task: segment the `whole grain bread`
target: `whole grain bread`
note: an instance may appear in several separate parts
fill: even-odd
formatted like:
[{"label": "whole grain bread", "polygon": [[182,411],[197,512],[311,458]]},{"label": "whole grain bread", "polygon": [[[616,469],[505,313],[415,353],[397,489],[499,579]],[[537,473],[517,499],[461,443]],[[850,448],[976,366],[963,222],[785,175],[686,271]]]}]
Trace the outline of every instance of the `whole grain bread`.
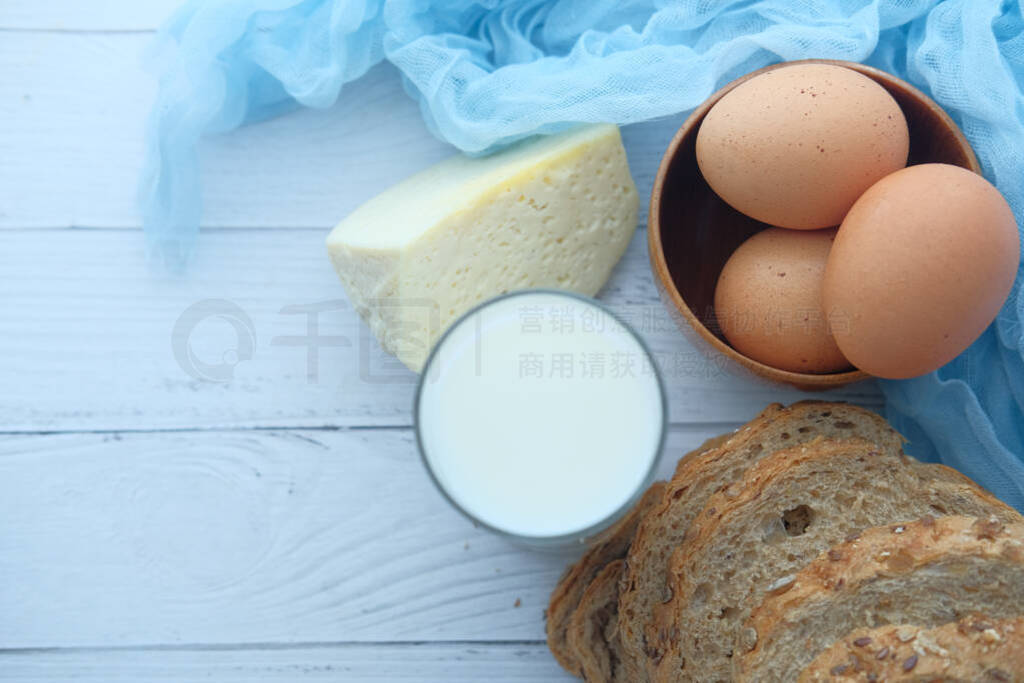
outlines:
[{"label": "whole grain bread", "polygon": [[592,580],[607,564],[624,556],[632,540],[638,522],[651,506],[660,499],[665,486],[665,482],[655,482],[644,494],[631,510],[602,534],[589,548],[579,560],[568,568],[552,593],[546,613],[546,629],[548,646],[558,662],[570,673],[579,676],[581,672],[580,663],[569,648],[566,633],[571,616],[578,606],[587,587]]},{"label": "whole grain bread", "polygon": [[736,658],[735,672],[742,681],[791,680],[818,654],[852,628],[909,622],[926,627],[937,626],[980,611],[996,618],[1024,615],[1024,522],[1007,523],[998,517],[949,516],[936,518],[926,517],[914,523],[877,526],[824,553],[793,577],[788,590],[769,596],[752,612],[743,629],[751,647]]},{"label": "whole grain bread", "polygon": [[[546,629],[549,648],[562,667],[577,676],[582,675],[581,664],[567,643],[567,628],[572,615],[579,606],[589,584],[608,563],[623,557],[628,549],[640,520],[652,506],[660,500],[665,486],[665,482],[655,482],[632,509],[620,520],[602,534],[590,547],[578,561],[569,567],[553,590],[546,613]],[[681,457],[680,463],[716,446],[729,437],[732,433],[710,438],[697,448]],[[589,605],[586,609],[595,614],[601,609],[617,609],[617,598],[605,592],[595,591],[590,598],[605,597],[616,605]]]},{"label": "whole grain bread", "polygon": [[876,443],[879,450],[895,457],[902,454],[902,438],[879,416],[867,410],[846,404],[806,401],[785,408],[778,404],[770,405],[757,417],[716,447],[681,462],[662,499],[641,522],[629,551],[619,595],[618,619],[622,651],[621,681],[643,681],[652,675],[664,653],[654,623],[655,608],[670,597],[667,581],[670,556],[687,536],[691,524],[712,494],[739,480],[751,465],[781,449],[805,443],[822,435],[836,438],[859,437]]},{"label": "whole grain bread", "polygon": [[656,681],[728,681],[733,675],[731,660],[744,620],[766,595],[787,589],[794,574],[820,554],[849,535],[880,524],[916,519],[929,514],[995,515],[1000,520],[1015,520],[1020,516],[967,479],[939,465],[923,465],[904,456],[884,452],[877,444],[862,439],[836,440],[819,439],[814,442],[775,453],[757,462],[739,481],[710,497],[694,524],[687,542],[673,555],[669,579],[674,589],[670,600],[656,610],[657,636],[666,653],[656,671]]},{"label": "whole grain bread", "polygon": [[1024,683],[1024,617],[993,619],[987,615],[978,614],[933,628],[906,624],[856,629],[825,650],[800,674],[799,683],[887,681],[905,683],[958,683],[962,681],[978,681]]},{"label": "whole grain bread", "polygon": [[574,657],[580,664],[582,677],[589,683],[607,683],[615,679],[620,659],[620,651],[617,627],[617,605],[618,583],[621,577],[624,561],[620,559],[607,564],[589,584],[577,608],[572,614],[567,630],[567,643]]}]

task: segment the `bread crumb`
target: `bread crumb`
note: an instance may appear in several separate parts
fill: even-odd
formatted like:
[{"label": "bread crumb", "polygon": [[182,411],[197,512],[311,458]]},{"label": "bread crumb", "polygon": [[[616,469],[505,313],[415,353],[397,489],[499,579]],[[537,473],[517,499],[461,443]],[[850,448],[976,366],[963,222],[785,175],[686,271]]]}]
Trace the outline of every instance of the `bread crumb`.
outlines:
[{"label": "bread crumb", "polygon": [[516,598],[516,599],[513,606],[514,608],[518,608],[522,606],[522,602],[520,598]]}]

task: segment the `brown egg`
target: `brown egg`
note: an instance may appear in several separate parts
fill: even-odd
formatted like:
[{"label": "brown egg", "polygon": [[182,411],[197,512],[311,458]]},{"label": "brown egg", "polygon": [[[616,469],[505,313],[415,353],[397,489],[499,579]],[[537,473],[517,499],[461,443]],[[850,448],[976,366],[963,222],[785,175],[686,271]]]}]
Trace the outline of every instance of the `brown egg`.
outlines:
[{"label": "brown egg", "polygon": [[721,330],[732,346],[745,355],[769,366],[794,372],[825,373],[848,368],[849,364],[830,335],[821,302],[821,284],[835,230],[801,231],[769,228],[749,238],[730,257],[719,277],[715,292],[716,317]]},{"label": "brown egg", "polygon": [[898,105],[889,93],[870,78],[844,67],[822,64],[798,64],[771,70],[737,86],[713,106],[702,123],[696,139],[696,156],[701,172],[712,189],[731,206],[753,218],[772,225],[800,230],[837,226],[858,197],[877,180],[906,165],[909,146],[908,125]]},{"label": "brown egg", "polygon": [[893,173],[870,188],[854,205],[840,228],[827,265],[823,292],[837,344],[856,367],[883,378],[909,378],[933,371],[955,358],[985,330],[1005,301],[1015,279],[1020,256],[1017,226],[1010,208],[997,189],[980,176],[962,168],[943,164],[922,164]]}]

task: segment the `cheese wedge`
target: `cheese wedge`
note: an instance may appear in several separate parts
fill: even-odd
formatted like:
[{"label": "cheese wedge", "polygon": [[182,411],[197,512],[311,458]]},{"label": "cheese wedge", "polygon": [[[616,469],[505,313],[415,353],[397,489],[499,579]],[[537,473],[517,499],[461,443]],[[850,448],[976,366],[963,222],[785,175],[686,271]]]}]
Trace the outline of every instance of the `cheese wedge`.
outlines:
[{"label": "cheese wedge", "polygon": [[412,370],[419,372],[438,337],[461,314],[480,301],[508,291],[531,288],[557,288],[594,296],[605,282],[636,230],[638,197],[616,125],[590,125],[548,137],[534,138],[485,158],[453,157],[409,178],[362,205],[334,228],[327,239],[327,251],[352,303],[382,344]]}]

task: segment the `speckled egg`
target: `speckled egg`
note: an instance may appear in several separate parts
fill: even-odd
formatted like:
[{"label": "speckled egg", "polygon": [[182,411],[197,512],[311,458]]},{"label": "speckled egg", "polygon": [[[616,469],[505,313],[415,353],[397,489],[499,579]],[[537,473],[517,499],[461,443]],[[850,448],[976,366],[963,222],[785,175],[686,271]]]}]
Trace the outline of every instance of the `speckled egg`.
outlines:
[{"label": "speckled egg", "polygon": [[751,236],[730,256],[719,277],[715,292],[715,309],[718,325],[731,345],[746,356],[778,369],[804,373],[828,373],[848,368],[849,364],[830,334],[821,299],[821,288],[829,252],[836,233],[835,229],[800,231],[771,228]]},{"label": "speckled egg", "polygon": [[908,126],[899,105],[881,85],[856,71],[839,66],[817,63],[790,65],[767,71],[735,87],[712,107],[699,128],[696,143],[696,160],[707,183],[724,201],[745,214],[770,225],[798,229],[810,229],[837,226],[860,195],[880,178],[906,165],[909,146]]},{"label": "speckled egg", "polygon": [[998,190],[979,175],[957,166],[924,163],[895,172],[874,185],[856,202],[840,228],[828,260],[823,289],[823,302],[833,322],[833,333],[840,348],[855,366],[882,378],[909,378],[932,371],[952,360],[975,341],[996,316],[1012,288],[1021,256],[1015,216]]}]

